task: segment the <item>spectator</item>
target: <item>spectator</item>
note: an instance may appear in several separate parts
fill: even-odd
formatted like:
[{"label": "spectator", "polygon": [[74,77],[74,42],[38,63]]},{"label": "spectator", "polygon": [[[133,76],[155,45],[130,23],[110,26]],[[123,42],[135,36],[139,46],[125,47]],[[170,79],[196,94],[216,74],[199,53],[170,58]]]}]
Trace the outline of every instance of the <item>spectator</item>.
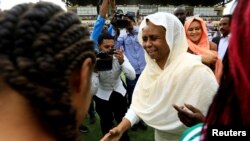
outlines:
[{"label": "spectator", "polygon": [[[138,39],[138,26],[136,26],[135,22],[134,17],[128,14],[127,13],[124,17],[124,19],[128,21],[128,26],[126,26],[126,33],[122,34],[117,38],[116,47],[116,48],[121,49],[123,50],[129,61],[133,67],[136,72],[136,79],[134,80],[128,79],[130,78],[126,78],[127,91],[128,97],[128,106],[130,106],[132,99],[133,92],[138,79],[140,76],[145,67],[146,64],[144,55],[144,51],[143,47],[139,44]],[[131,129],[135,131],[139,127],[144,130],[148,129],[147,128],[146,124],[142,121],[139,121],[137,125],[136,123],[133,128]]]},{"label": "spectator", "polygon": [[99,51],[98,44],[98,39],[100,35],[102,32],[106,32],[106,26],[105,26],[107,11],[108,11],[109,1],[110,1],[110,3],[112,7],[115,6],[115,0],[104,0],[99,0],[99,3],[102,2],[101,8],[100,9],[99,14],[96,21],[95,21],[92,34],[91,33],[91,38],[96,44],[96,50]]},{"label": "spectator", "polygon": [[180,20],[183,25],[184,25],[185,21],[186,21],[187,13],[186,9],[184,5],[181,5],[177,6],[174,10],[174,15]]},{"label": "spectator", "polygon": [[226,54],[228,46],[230,35],[230,29],[231,15],[223,15],[224,16],[220,19],[219,28],[220,31],[222,35],[223,36],[219,36],[212,39],[212,41],[216,43],[218,46],[218,52],[221,59],[223,59]]},{"label": "spectator", "polygon": [[[221,33],[221,36],[216,37],[211,40],[216,43],[218,46],[218,55],[222,60],[223,65],[227,65],[228,63],[228,59],[224,59],[228,57],[228,50],[227,52],[230,36],[230,31],[231,19],[231,15],[229,14],[227,15],[223,15],[223,16],[220,20],[219,29]],[[223,73],[221,81],[224,81],[225,77]]]},{"label": "spectator", "polygon": [[[135,72],[132,66],[129,62],[125,55],[123,55],[123,50],[114,50],[114,58],[113,53],[106,58],[102,58],[108,61],[110,57],[112,68],[108,70],[107,68],[101,68],[97,67],[99,63],[96,63],[96,69],[92,79],[92,83],[93,91],[95,95],[94,98],[96,105],[96,110],[100,118],[100,121],[102,133],[104,135],[110,131],[114,125],[114,120],[119,124],[127,111],[127,107],[126,90],[123,85],[122,81],[120,77],[121,73],[124,72],[125,76],[131,80],[135,79]],[[99,36],[98,42],[101,53],[107,53],[114,49],[115,42],[114,37],[107,33],[104,33]],[[127,132],[125,132],[120,141],[128,141],[130,140],[128,136]],[[97,61],[103,59],[97,57]],[[105,67],[110,65],[101,65]]]},{"label": "spectator", "polygon": [[186,21],[184,26],[188,43],[188,52],[198,55],[201,55],[202,62],[211,68],[214,72],[218,82],[219,82],[220,79],[222,74],[222,62],[220,58],[218,58],[217,47],[217,45],[208,39],[206,24],[201,17],[192,17]]}]

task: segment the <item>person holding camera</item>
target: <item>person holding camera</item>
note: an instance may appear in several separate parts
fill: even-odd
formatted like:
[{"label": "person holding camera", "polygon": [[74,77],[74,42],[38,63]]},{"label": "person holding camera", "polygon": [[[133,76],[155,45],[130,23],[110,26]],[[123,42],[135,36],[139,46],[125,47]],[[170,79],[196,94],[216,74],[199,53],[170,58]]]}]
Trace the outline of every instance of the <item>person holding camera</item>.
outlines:
[{"label": "person holding camera", "polygon": [[[98,38],[101,33],[105,32],[106,28],[105,21],[106,23],[106,15],[108,10],[108,6],[110,3],[111,7],[114,7],[115,5],[115,0],[100,0],[98,3],[98,5],[101,4],[101,6],[99,10],[98,11],[99,14],[96,20],[94,25],[93,30],[90,37],[95,43],[95,51],[97,52],[99,51],[98,44]],[[93,124],[94,124],[96,120],[95,115],[95,103],[93,99],[92,100],[89,108],[88,115],[89,113],[90,123]],[[80,132],[85,133],[89,132],[89,131],[88,127],[82,124],[80,127]]]},{"label": "person holding camera", "polygon": [[[92,78],[92,91],[95,95],[94,98],[96,105],[96,110],[100,118],[100,121],[102,133],[104,135],[109,132],[109,130],[113,128],[114,124],[113,122],[114,120],[118,123],[120,123],[125,115],[128,106],[126,96],[126,90],[123,85],[122,81],[120,76],[123,71],[125,75],[129,80],[134,80],[136,76],[135,71],[124,54],[122,50],[114,49],[115,43],[114,37],[107,33],[103,33],[99,36],[98,41],[100,53],[97,54],[97,60]],[[126,132],[122,135],[121,141],[128,141],[130,140]],[[106,66],[112,66],[110,68]]]},{"label": "person holding camera", "polygon": [[[138,27],[133,16],[129,14],[125,14],[124,16],[123,14],[122,20],[127,22],[120,22],[124,24],[119,24],[119,22],[116,22],[116,24],[111,24],[116,28],[120,29],[124,28],[126,29],[126,33],[122,34],[119,35],[116,42],[116,47],[122,49],[125,53],[125,54],[128,58],[128,59],[135,70],[136,74],[136,78],[135,80],[131,80],[126,77],[127,90],[128,98],[128,102],[129,106],[131,104],[133,92],[138,79],[140,75],[144,69],[146,64],[144,53],[144,49],[143,48],[139,43],[137,38],[138,34]],[[148,129],[147,128],[146,124],[142,121],[141,121],[137,124],[135,124],[133,128],[131,129],[135,131],[139,127],[144,130]]]}]

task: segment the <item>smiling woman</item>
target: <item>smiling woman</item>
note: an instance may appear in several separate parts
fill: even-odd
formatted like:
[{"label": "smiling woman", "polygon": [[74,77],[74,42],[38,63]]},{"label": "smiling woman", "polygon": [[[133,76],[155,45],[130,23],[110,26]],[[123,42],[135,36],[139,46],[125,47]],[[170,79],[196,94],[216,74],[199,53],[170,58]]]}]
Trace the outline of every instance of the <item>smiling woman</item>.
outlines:
[{"label": "smiling woman", "polygon": [[193,43],[198,44],[201,38],[202,34],[202,28],[200,22],[196,20],[194,20],[190,25],[188,28],[187,32],[187,36]]},{"label": "smiling woman", "polygon": [[219,82],[220,78],[222,74],[222,62],[220,58],[218,58],[217,47],[217,45],[209,40],[208,37],[207,29],[205,21],[202,18],[198,17],[192,17],[185,22],[184,26],[188,43],[188,52],[192,53],[196,55],[200,55],[203,63],[209,67],[213,70],[218,82]]}]

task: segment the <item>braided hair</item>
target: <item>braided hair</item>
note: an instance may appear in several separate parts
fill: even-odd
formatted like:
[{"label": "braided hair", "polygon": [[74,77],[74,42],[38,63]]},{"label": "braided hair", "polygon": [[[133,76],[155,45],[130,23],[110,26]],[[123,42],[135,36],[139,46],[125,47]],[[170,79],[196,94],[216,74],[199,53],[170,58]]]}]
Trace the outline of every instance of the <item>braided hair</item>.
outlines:
[{"label": "braided hair", "polygon": [[76,123],[76,111],[71,105],[69,79],[73,71],[80,70],[82,62],[87,58],[92,58],[93,62],[95,61],[94,50],[94,46],[93,42],[89,40],[89,33],[87,29],[81,25],[81,22],[77,16],[73,13],[64,11],[58,6],[54,4],[46,2],[39,2],[35,4],[30,3],[18,5],[9,10],[0,13],[0,77],[2,77],[5,83],[15,90],[17,91],[29,101],[30,106],[37,117],[42,123],[40,125],[60,141],[71,141],[80,140],[80,138]]}]

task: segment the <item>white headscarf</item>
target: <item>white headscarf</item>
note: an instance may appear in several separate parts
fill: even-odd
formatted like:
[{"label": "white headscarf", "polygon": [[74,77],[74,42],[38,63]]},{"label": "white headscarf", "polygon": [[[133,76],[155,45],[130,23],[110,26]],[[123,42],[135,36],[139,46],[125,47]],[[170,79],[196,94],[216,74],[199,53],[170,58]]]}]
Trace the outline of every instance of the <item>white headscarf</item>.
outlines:
[{"label": "white headscarf", "polygon": [[156,60],[151,59],[149,55],[145,52],[146,66],[137,83],[133,95],[131,107],[140,118],[149,125],[158,130],[179,136],[185,129],[184,125],[178,120],[177,113],[172,106],[173,103],[180,105],[186,103],[191,104],[200,109],[205,115],[213,97],[217,90],[218,86],[217,82],[213,73],[209,68],[202,64],[200,58],[194,55],[187,53],[187,49],[188,47],[183,26],[179,20],[172,14],[161,12],[159,12],[145,17],[140,26],[139,31],[138,40],[142,45],[142,29],[147,25],[146,20],[147,19],[154,24],[165,27],[166,31],[166,40],[170,50],[169,56],[162,71],[155,61]]},{"label": "white headscarf", "polygon": [[[139,28],[139,32],[138,39],[140,44],[142,44],[142,30],[146,25],[146,21],[145,19],[149,19],[150,21],[151,22],[156,25],[162,26],[167,30],[166,33],[166,40],[171,52],[169,56],[168,60],[165,66],[165,67],[173,60],[179,55],[184,52],[187,52],[188,46],[185,34],[185,31],[182,24],[173,14],[163,12],[160,12],[146,16],[143,21],[141,23]],[[146,59],[150,58],[148,55]],[[177,48],[176,48],[173,50],[174,47],[179,47]]]}]

